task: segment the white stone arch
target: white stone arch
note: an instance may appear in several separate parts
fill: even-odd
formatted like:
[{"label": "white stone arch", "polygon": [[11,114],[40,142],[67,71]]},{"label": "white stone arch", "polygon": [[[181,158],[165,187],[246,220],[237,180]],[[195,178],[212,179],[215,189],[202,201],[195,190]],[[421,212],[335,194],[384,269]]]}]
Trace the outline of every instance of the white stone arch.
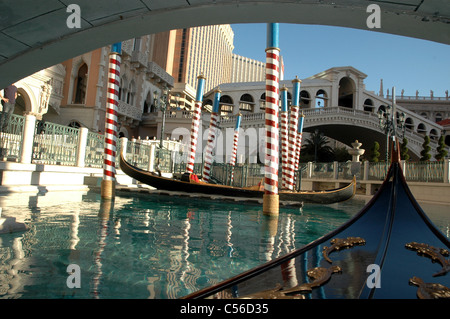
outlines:
[{"label": "white stone arch", "polygon": [[429,133],[430,139],[434,141],[438,141],[439,137],[440,137],[439,133],[437,129],[434,128],[429,131]]},{"label": "white stone arch", "polygon": [[255,107],[256,103],[253,94],[249,93],[250,92],[245,92],[244,94],[243,92],[239,98],[239,110],[240,112],[249,113],[254,113],[255,111]]},{"label": "white stone arch", "polygon": [[329,99],[329,93],[327,89],[325,88],[318,88],[317,90],[316,88],[315,99],[315,107],[328,107],[329,105],[328,101]]},{"label": "white stone arch", "polygon": [[429,130],[426,124],[422,122],[420,122],[419,124],[418,122],[417,129],[416,128],[417,132],[417,133],[425,135],[428,135]]},{"label": "white stone arch", "polygon": [[299,102],[300,108],[312,108],[314,107],[313,104],[315,94],[308,88],[301,88],[300,91],[300,97]]},{"label": "white stone arch", "polygon": [[38,111],[39,106],[39,102],[37,98],[36,98],[36,94],[39,94],[37,90],[35,95],[35,92],[31,86],[24,81],[20,81],[16,83],[16,86],[18,90],[18,95],[21,95],[25,103],[25,114],[33,113],[37,113]]},{"label": "white stone arch", "polygon": [[412,117],[407,117],[405,120],[405,125],[406,129],[408,129],[412,131],[416,131],[414,118]]},{"label": "white stone arch", "polygon": [[130,139],[130,135],[131,135],[127,128],[123,126],[121,126],[118,132],[118,136],[119,138],[122,132],[124,138],[125,137],[129,139]]},{"label": "white stone arch", "polygon": [[234,114],[234,110],[236,107],[234,103],[235,99],[230,95],[232,94],[222,94],[220,98],[220,111],[222,115],[225,115],[225,113],[229,113],[227,114],[230,115]]},{"label": "white stone arch", "polygon": [[376,109],[375,106],[375,104],[372,98],[368,97],[364,97],[363,108],[364,110],[369,112],[374,113]]},{"label": "white stone arch", "polygon": [[337,82],[338,86],[338,106],[354,109],[357,107],[357,88],[358,80],[354,74],[349,72],[340,75]]}]

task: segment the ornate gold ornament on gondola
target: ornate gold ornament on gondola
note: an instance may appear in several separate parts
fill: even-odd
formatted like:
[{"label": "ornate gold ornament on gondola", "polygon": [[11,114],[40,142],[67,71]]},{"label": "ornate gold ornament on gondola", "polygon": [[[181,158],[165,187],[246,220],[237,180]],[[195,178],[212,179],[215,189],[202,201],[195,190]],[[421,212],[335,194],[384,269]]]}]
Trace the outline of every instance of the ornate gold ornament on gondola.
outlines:
[{"label": "ornate gold ornament on gondola", "polygon": [[346,249],[350,248],[357,245],[365,245],[365,242],[366,243],[364,239],[360,237],[348,237],[344,239],[338,238],[334,238],[329,242],[333,245],[330,247],[324,246],[322,251],[323,255],[323,256],[328,262],[332,263],[332,261],[328,256],[331,252],[336,251],[338,251],[345,248]]},{"label": "ornate gold ornament on gondola", "polygon": [[412,285],[418,286],[417,295],[419,299],[450,299],[450,289],[447,287],[438,283],[426,283],[420,278],[414,276],[414,277],[409,280],[409,283]]},{"label": "ornate gold ornament on gondola", "polygon": [[434,277],[444,275],[450,271],[450,261],[444,257],[449,256],[449,252],[447,249],[439,248],[434,247],[424,243],[410,242],[405,245],[406,248],[410,250],[416,251],[418,255],[422,255],[431,258],[433,262],[439,262],[443,268],[438,272],[432,275]]},{"label": "ornate gold ornament on gondola", "polygon": [[241,299],[305,299],[305,296],[303,294],[311,293],[313,288],[319,287],[323,285],[329,281],[333,273],[341,273],[342,269],[338,266],[332,266],[328,268],[322,267],[316,267],[308,270],[307,273],[308,277],[312,280],[310,283],[303,283],[294,287],[285,289],[279,285],[276,288],[259,292],[242,297]]}]

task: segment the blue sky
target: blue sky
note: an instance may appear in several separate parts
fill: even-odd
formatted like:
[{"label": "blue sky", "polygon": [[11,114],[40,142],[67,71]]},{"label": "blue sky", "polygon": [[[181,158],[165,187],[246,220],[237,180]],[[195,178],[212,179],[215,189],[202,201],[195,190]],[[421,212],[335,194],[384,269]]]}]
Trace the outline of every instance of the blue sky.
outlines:
[{"label": "blue sky", "polygon": [[[406,95],[414,95],[417,89],[420,96],[430,96],[430,90],[434,90],[434,96],[445,96],[445,91],[450,89],[450,46],[429,41],[364,30],[336,27],[310,25],[280,24],[280,49],[284,59],[285,69],[285,79],[292,79],[297,75],[301,78],[305,78],[335,66],[352,66],[366,74],[365,84],[367,89],[379,93],[380,79],[383,79],[384,91],[394,85],[398,95],[404,88]],[[234,53],[254,59],[265,61],[266,36],[266,24],[232,24],[235,36],[234,41],[235,48]]]}]

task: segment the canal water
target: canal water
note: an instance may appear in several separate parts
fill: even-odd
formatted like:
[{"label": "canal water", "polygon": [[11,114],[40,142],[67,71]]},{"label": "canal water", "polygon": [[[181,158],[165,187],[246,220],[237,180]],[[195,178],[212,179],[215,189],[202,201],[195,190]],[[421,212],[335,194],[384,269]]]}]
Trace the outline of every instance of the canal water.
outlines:
[{"label": "canal water", "polygon": [[[90,192],[50,192],[42,195],[15,194],[0,196],[0,204],[3,210],[2,217],[13,217],[29,226],[27,231],[0,235],[0,298],[88,298],[167,299],[178,298],[200,289],[214,284],[299,248],[341,225],[361,209],[366,202],[357,199],[330,205],[307,205],[302,209],[281,207],[278,220],[263,216],[261,205],[137,193],[119,193],[112,208],[102,202],[98,193]],[[435,224],[446,236],[450,238],[450,218],[448,207],[427,204],[422,206]],[[75,275],[67,271],[76,267]]]}]

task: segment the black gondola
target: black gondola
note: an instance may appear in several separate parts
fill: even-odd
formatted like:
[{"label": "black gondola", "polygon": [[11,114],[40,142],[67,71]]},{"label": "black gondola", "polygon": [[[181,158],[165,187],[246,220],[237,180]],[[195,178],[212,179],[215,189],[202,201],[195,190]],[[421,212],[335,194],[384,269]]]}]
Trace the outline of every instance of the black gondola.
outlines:
[{"label": "black gondola", "polygon": [[213,286],[193,293],[183,298],[269,298],[322,299],[396,299],[425,298],[450,298],[450,262],[448,258],[450,242],[432,223],[423,211],[411,193],[404,178],[399,161],[398,142],[393,150],[393,159],[386,178],[380,189],[361,211],[344,225],[300,249]]},{"label": "black gondola", "polygon": [[[183,179],[179,180],[172,178],[163,177],[156,173],[142,170],[132,165],[126,161],[121,152],[120,157],[120,167],[123,172],[133,178],[145,184],[157,188],[155,189],[177,192],[183,192],[204,194],[225,196],[233,198],[239,197],[244,198],[263,198],[264,191],[255,187],[249,187],[245,188],[199,182],[194,182],[190,180],[188,176]],[[297,192],[287,191],[279,191],[279,197],[280,201],[291,202],[292,204],[299,203],[312,203],[329,204],[344,201],[352,198],[356,192],[356,180],[354,177],[352,182],[345,186],[340,188],[330,190],[318,191],[301,191]]]}]

